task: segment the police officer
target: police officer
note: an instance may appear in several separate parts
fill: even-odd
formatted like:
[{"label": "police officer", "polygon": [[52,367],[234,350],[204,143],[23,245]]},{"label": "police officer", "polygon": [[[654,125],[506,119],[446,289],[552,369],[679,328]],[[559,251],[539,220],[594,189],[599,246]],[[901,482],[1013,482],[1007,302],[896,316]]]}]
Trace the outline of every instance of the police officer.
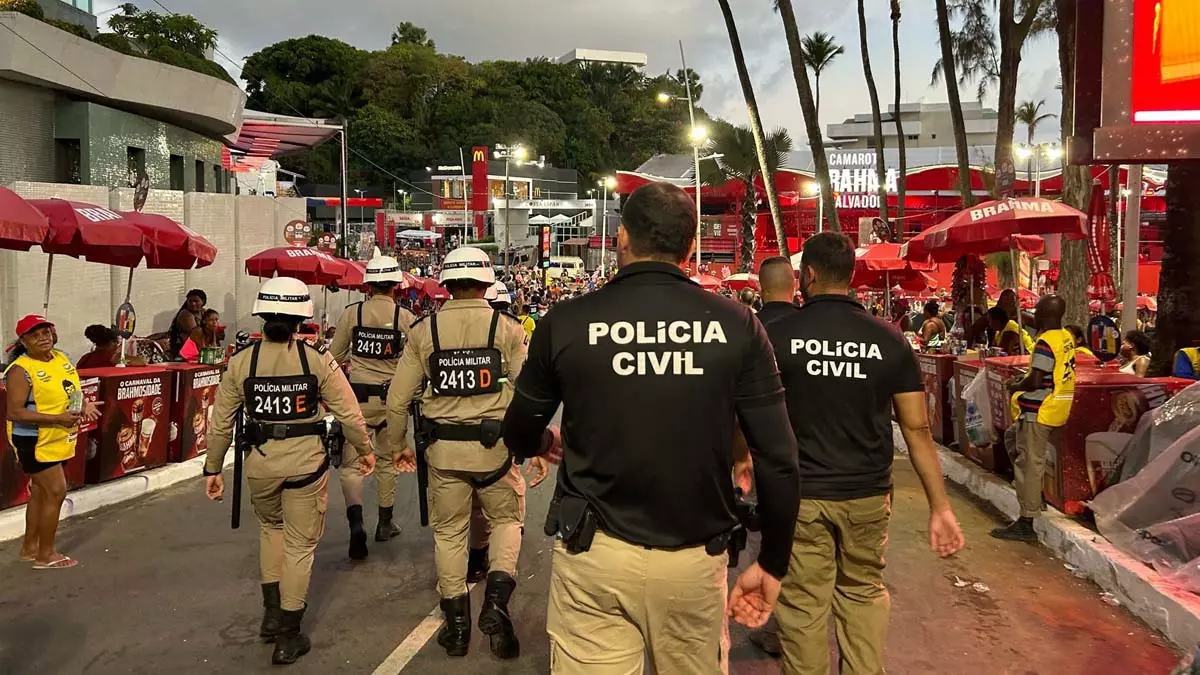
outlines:
[{"label": "police officer", "polygon": [[236,416],[245,408],[247,443],[253,447],[246,459],[246,470],[253,506],[260,523],[260,560],[264,614],[260,635],[275,642],[273,664],[291,664],[310,650],[310,640],[300,632],[314,553],[323,531],[327,497],[328,463],[321,437],[325,432],[322,403],[342,425],[347,440],[359,452],[359,471],[366,476],[375,468],[373,449],[360,409],[344,375],[331,354],[293,338],[302,321],[313,316],[313,305],[306,285],[293,278],[274,278],[261,285],[252,313],[264,320],[264,340],[235,354],[218,388],[204,471],[208,498],[219,501],[224,493],[223,460],[232,440]]},{"label": "police officer", "polygon": [[894,407],[915,469],[923,485],[931,510],[929,523],[931,548],[944,558],[963,546],[963,538],[948,501],[926,413],[922,381],[914,354],[902,335],[892,326],[872,316],[847,295],[855,258],[854,245],[841,233],[821,233],[804,242],[800,284],[805,301],[800,310],[766,324],[787,393],[787,408],[799,445],[799,474],[803,490],[788,573],[784,580],[777,613],[783,654],[782,671],[791,675],[829,675],[828,620],[831,609],[836,619],[842,673],[884,673],[882,660],[890,600],[883,583],[884,557],[891,506],[893,451],[891,413]]},{"label": "police officer", "polygon": [[793,434],[788,423],[782,387],[766,334],[750,309],[699,288],[679,267],[693,252],[696,212],[690,198],[677,187],[657,182],[634,191],[624,205],[616,242],[620,271],[600,290],[557,304],[537,328],[505,422],[505,441],[517,457],[531,457],[552,446],[543,432],[559,405],[563,405],[563,458],[545,532],[560,536],[554,548],[548,628],[553,673],[641,672],[647,650],[658,673],[721,673],[728,656],[725,638],[727,548],[739,525],[732,474],[735,419],[739,421],[754,455],[762,533],[761,555],[738,579],[728,608],[735,619],[752,627],[761,626],[769,616],[787,565],[799,494]]},{"label": "police officer", "polygon": [[757,313],[759,321],[765,325],[778,318],[790,315],[798,309],[795,303],[796,281],[793,267],[788,257],[776,256],[764,260],[759,267],[759,280],[762,291],[763,306]]},{"label": "police officer", "polygon": [[[472,499],[477,497],[491,529],[489,545],[490,561],[484,604],[478,619],[478,628],[490,637],[492,653],[503,660],[519,656],[519,644],[507,608],[514,586],[523,525],[523,478],[511,470],[512,458],[501,439],[501,420],[513,394],[504,378],[514,378],[525,362],[527,345],[524,332],[518,322],[491,308],[483,296],[496,279],[488,255],[475,247],[459,247],[445,256],[439,281],[452,295],[439,312],[415,322],[388,395],[388,422],[395,438],[404,438],[409,422],[409,406],[427,377],[430,385],[422,400],[424,415],[435,430],[427,455],[431,524],[434,531],[439,593],[445,620],[437,641],[453,657],[467,654],[471,631],[470,603],[467,592],[468,530]],[[407,447],[396,460],[399,471],[415,469],[415,454]],[[545,463],[539,463],[537,483],[546,473]]]},{"label": "police officer", "polygon": [[[340,363],[349,361],[349,379],[373,439],[376,455],[380,459],[376,473],[379,518],[375,536],[376,541],[384,542],[399,534],[399,529],[392,521],[397,476],[393,463],[393,452],[404,445],[404,440],[393,441],[387,432],[386,409],[387,388],[394,374],[406,341],[409,328],[416,318],[394,301],[394,290],[404,279],[397,259],[379,255],[367,263],[365,276],[369,299],[348,306],[340,318],[331,349],[332,356]],[[367,555],[367,537],[363,522],[363,477],[355,461],[343,460],[338,473],[346,503],[350,534],[349,558],[362,561]]]}]

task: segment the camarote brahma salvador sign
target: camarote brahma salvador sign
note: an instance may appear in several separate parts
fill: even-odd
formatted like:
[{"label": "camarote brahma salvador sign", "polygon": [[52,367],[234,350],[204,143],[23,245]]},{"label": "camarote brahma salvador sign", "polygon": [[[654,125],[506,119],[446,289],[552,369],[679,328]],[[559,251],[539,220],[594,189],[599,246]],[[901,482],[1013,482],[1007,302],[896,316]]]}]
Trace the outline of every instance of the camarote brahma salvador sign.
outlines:
[{"label": "camarote brahma salvador sign", "polygon": [[[828,157],[831,187],[837,196],[836,205],[838,209],[880,209],[880,204],[876,157],[874,151],[831,153]],[[896,194],[898,190],[899,173],[895,168],[885,169],[885,189],[888,194]]]}]

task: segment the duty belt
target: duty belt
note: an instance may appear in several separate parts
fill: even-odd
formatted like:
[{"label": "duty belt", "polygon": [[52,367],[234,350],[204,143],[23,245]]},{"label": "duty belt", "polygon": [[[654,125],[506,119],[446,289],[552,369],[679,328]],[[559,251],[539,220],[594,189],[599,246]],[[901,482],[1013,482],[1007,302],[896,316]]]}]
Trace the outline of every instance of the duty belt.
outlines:
[{"label": "duty belt", "polygon": [[483,424],[471,425],[455,425],[435,423],[434,427],[433,436],[433,440],[462,441],[466,441],[483,442],[485,437]]},{"label": "duty belt", "polygon": [[387,400],[390,383],[369,384],[351,382],[351,387],[355,394],[357,401],[361,403],[366,402],[374,396]]},{"label": "duty belt", "polygon": [[304,423],[266,423],[251,421],[247,426],[247,431],[254,445],[261,445],[268,441],[277,440],[284,440],[307,436],[325,436],[327,427],[324,421],[320,421]]}]

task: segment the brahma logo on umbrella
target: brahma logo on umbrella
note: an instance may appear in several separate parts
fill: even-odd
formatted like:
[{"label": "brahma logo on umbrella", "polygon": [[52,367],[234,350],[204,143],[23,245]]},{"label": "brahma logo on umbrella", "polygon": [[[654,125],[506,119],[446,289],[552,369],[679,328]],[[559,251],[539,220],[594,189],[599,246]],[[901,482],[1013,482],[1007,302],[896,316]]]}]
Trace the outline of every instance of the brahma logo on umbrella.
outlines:
[{"label": "brahma logo on umbrella", "polygon": [[91,222],[100,222],[118,220],[123,219],[120,215],[107,209],[99,207],[89,207],[87,208],[79,208],[75,209],[79,215]]},{"label": "brahma logo on umbrella", "polygon": [[1043,200],[1026,200],[1010,199],[1010,200],[970,210],[970,217],[972,222],[1003,214],[1010,211],[1025,211],[1047,213],[1055,213],[1053,202]]}]

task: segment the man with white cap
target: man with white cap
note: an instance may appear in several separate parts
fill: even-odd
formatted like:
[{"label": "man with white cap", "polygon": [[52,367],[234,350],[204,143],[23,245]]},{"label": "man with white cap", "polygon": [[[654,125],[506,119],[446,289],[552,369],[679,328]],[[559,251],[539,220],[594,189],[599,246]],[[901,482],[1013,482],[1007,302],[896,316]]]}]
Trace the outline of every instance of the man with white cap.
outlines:
[{"label": "man with white cap", "polygon": [[498,280],[485,292],[485,298],[493,308],[503,312],[508,312],[511,305],[511,296],[507,287],[503,282]]},{"label": "man with white cap", "polygon": [[[513,395],[512,383],[526,359],[526,336],[519,323],[488,305],[484,295],[496,281],[490,258],[483,250],[463,246],[447,254],[439,280],[453,296],[439,312],[415,322],[388,395],[388,424],[395,438],[404,438],[409,422],[409,406],[426,377],[430,384],[422,399],[423,412],[434,433],[426,454],[431,525],[434,531],[438,589],[446,622],[438,634],[438,643],[452,656],[466,656],[470,642],[471,622],[467,582],[469,521],[472,499],[477,497],[490,526],[490,565],[483,608],[478,618],[478,629],[490,636],[493,655],[506,660],[519,656],[519,643],[509,615],[508,602],[516,586],[516,567],[522,538],[524,480],[512,468],[512,457],[502,440],[501,420]],[[406,447],[396,460],[398,470],[411,472],[416,468],[415,453]],[[548,474],[547,464],[535,462],[535,485]]]},{"label": "man with white cap", "polygon": [[[415,320],[414,315],[395,302],[394,291],[405,280],[400,266],[394,257],[378,255],[367,263],[364,279],[367,287],[368,300],[349,305],[340,317],[330,352],[339,363],[349,362],[349,379],[373,438],[377,456],[381,459],[376,474],[379,519],[375,535],[375,541],[385,542],[400,532],[392,521],[397,475],[392,463],[393,452],[404,445],[404,437],[394,438],[387,432],[386,408],[387,390],[405,345],[409,328]],[[367,557],[367,538],[363,516],[363,477],[357,469],[357,460],[343,459],[338,474],[346,503],[350,534],[349,557],[357,562]]]},{"label": "man with white cap", "polygon": [[219,501],[224,494],[223,464],[234,435],[235,418],[244,410],[248,420],[244,431],[248,445],[253,447],[244,460],[252,505],[260,523],[260,561],[264,614],[259,636],[276,643],[271,661],[276,664],[291,664],[311,649],[310,640],[300,631],[316,546],[324,530],[329,462],[322,440],[325,429],[323,405],[342,425],[347,441],[357,450],[359,471],[366,476],[376,467],[372,443],[353,392],[338,364],[328,352],[294,337],[302,321],[313,317],[313,305],[307,286],[299,280],[283,277],[268,280],[261,286],[252,313],[264,320],[263,340],[233,355],[217,391],[204,468],[207,497]]}]

